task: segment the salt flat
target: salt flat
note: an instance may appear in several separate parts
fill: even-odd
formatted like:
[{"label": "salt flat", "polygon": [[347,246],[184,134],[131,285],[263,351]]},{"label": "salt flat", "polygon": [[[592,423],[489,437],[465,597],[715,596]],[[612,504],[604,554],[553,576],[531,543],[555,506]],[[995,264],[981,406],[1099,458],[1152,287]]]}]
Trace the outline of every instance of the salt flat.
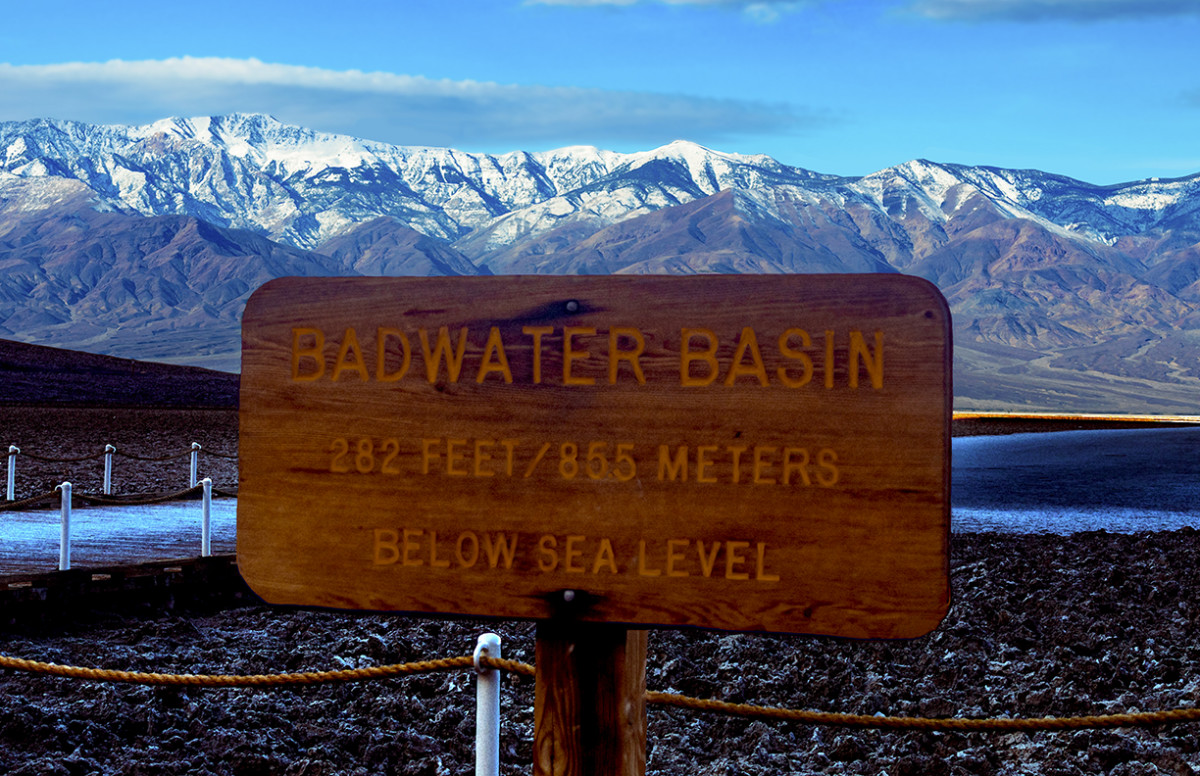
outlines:
[{"label": "salt flat", "polygon": [[[73,567],[93,567],[159,560],[198,557],[201,553],[201,501],[193,500],[158,505],[74,508],[71,515],[71,559]],[[61,531],[61,512],[54,509],[0,513],[0,574],[32,573],[58,569]],[[210,515],[213,554],[232,553],[236,547],[236,498],[213,499]]]},{"label": "salt flat", "polygon": [[1200,427],[1070,431],[993,437],[961,437],[953,440],[952,475],[952,530],[959,532],[996,531],[1019,533],[1040,532],[1061,534],[1100,529],[1116,532],[1174,530],[1187,526],[1200,528]]}]

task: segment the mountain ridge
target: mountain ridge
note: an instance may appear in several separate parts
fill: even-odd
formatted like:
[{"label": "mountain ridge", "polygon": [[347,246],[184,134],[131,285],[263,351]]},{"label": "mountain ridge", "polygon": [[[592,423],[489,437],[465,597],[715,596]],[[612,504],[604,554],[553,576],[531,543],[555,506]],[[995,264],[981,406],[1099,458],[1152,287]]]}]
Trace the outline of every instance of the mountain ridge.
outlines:
[{"label": "mountain ridge", "polygon": [[1173,412],[1196,411],[1186,393],[1200,388],[1200,365],[1188,349],[1200,339],[1200,175],[1098,185],[1047,172],[913,160],[863,176],[837,176],[785,165],[767,156],[721,153],[683,140],[634,154],[583,147],[493,155],[415,146],[397,146],[294,127],[257,114],[163,120],[135,128],[42,120],[0,123],[0,335],[132,356],[236,368],[237,316],[251,290],[276,275],[774,272],[907,272],[935,282],[950,302],[955,321],[957,402],[974,409],[1088,409],[1070,403],[1095,400],[1113,380],[1145,379],[1144,400],[1122,394],[1121,406],[1170,405]]},{"label": "mountain ridge", "polygon": [[[0,123],[1,171],[25,177],[42,174],[77,178],[92,187],[108,204],[144,214],[190,214],[221,225],[251,228],[300,248],[310,248],[344,228],[329,209],[324,229],[288,231],[280,226],[282,214],[268,206],[243,222],[219,220],[233,211],[218,204],[219,182],[207,174],[214,168],[255,184],[244,188],[237,209],[244,214],[289,191],[320,205],[338,205],[326,196],[339,171],[359,170],[359,188],[388,188],[420,215],[413,227],[433,237],[450,238],[478,228],[479,222],[559,196],[611,191],[604,179],[623,178],[650,165],[650,182],[663,183],[662,162],[680,173],[675,186],[659,186],[687,198],[711,195],[724,188],[754,189],[774,185],[803,185],[815,191],[840,192],[843,199],[869,197],[882,207],[896,181],[906,180],[922,190],[936,190],[937,184],[970,183],[1012,208],[1010,215],[1028,215],[1067,230],[1078,223],[1080,191],[1108,199],[1106,239],[1134,232],[1137,219],[1169,209],[1187,194],[1191,218],[1197,217],[1194,196],[1200,188],[1200,174],[1171,179],[1152,178],[1102,186],[1041,171],[913,160],[859,177],[824,174],[782,164],[766,156],[722,153],[680,140],[650,151],[624,154],[580,146],[541,152],[518,151],[494,155],[418,146],[396,146],[289,126],[261,114],[233,114],[223,117],[168,119],[136,127],[39,120]],[[379,200],[371,204],[375,216],[390,206],[404,212],[403,201]],[[413,203],[442,209],[455,221],[456,227]],[[161,175],[164,160],[194,176]],[[144,179],[149,172],[157,172],[164,186]],[[164,197],[163,190],[188,192],[190,196]],[[341,201],[344,212],[367,204]]]}]

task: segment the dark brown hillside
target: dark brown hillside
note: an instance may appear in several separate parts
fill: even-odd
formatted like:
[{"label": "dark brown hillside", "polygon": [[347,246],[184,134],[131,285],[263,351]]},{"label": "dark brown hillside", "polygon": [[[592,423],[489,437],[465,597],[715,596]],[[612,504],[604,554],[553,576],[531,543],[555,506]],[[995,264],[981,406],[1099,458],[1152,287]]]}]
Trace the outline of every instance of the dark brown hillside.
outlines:
[{"label": "dark brown hillside", "polygon": [[356,227],[323,243],[320,247],[321,252],[359,274],[391,276],[464,275],[490,274],[487,270],[480,270],[469,258],[442,241],[422,234],[392,217],[380,217]]},{"label": "dark brown hillside", "polygon": [[200,368],[154,363],[21,343],[0,339],[0,404],[19,404],[113,406],[204,407],[237,408],[239,375]]}]

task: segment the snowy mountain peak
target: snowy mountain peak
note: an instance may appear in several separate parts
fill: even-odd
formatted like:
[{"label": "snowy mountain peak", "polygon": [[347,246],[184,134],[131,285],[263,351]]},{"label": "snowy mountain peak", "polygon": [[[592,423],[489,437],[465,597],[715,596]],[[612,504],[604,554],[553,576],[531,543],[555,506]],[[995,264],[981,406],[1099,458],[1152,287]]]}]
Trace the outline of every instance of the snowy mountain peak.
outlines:
[{"label": "snowy mountain peak", "polygon": [[718,154],[714,151],[699,144],[690,141],[678,139],[652,150],[635,155],[636,157],[655,158],[669,158],[692,162],[703,162]]},{"label": "snowy mountain peak", "polygon": [[265,114],[234,114],[210,117],[170,118],[133,128],[46,120],[0,123],[0,175],[77,180],[93,192],[99,209],[195,216],[216,224],[252,230],[298,247],[313,248],[374,218],[390,217],[436,239],[455,240],[472,234],[495,248],[577,221],[608,224],[731,189],[751,193],[761,207],[780,208],[781,203],[830,199],[842,206],[856,202],[894,217],[919,212],[930,223],[943,223],[959,204],[977,193],[1007,217],[1030,219],[1060,234],[1106,243],[1159,224],[1200,221],[1194,202],[1200,197],[1200,176],[1101,187],[1038,171],[968,166],[917,159],[858,178],[844,178],[787,166],[767,156],[722,153],[683,139],[648,151],[624,154],[586,146],[492,155],[437,148],[392,145],[292,126]]}]

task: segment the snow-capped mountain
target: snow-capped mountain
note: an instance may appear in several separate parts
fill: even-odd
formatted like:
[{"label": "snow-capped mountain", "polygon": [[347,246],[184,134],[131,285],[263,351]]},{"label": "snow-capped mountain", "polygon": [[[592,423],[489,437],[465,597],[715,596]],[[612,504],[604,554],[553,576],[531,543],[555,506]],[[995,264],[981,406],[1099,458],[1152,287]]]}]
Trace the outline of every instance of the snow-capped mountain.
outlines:
[{"label": "snow-capped mountain", "polygon": [[438,148],[396,146],[285,125],[268,116],[237,114],[213,118],[167,119],[143,126],[108,126],[49,120],[0,123],[0,173],[23,178],[77,179],[94,192],[98,207],[144,215],[190,215],[220,226],[252,230],[296,247],[310,249],[378,216],[394,217],[427,236],[452,240],[487,228],[493,245],[509,244],[523,236],[550,230],[571,215],[607,224],[730,189],[754,192],[790,191],[811,204],[828,201],[844,208],[859,204],[904,219],[912,206],[932,222],[947,221],[944,203],[963,187],[979,193],[1010,218],[1030,218],[1061,233],[1109,243],[1153,228],[1200,227],[1200,177],[1098,186],[1043,172],[912,161],[860,178],[825,175],[781,164],[769,157],[719,153],[682,140],[648,152],[621,154],[588,147],[489,155]]},{"label": "snow-capped mountain", "polygon": [[236,326],[242,303],[258,284],[278,274],[388,274],[752,272],[908,272],[934,280],[952,304],[956,331],[956,393],[962,406],[1119,407],[1194,413],[1200,370],[1194,345],[1200,342],[1200,176],[1099,186],[1048,173],[913,160],[860,178],[828,175],[788,166],[765,156],[720,153],[682,140],[647,152],[624,154],[583,147],[490,155],[435,148],[396,146],[285,125],[265,115],[170,119],[132,128],[46,120],[0,123],[0,336],[143,357],[236,368]]},{"label": "snow-capped mountain", "polygon": [[252,230],[296,247],[313,248],[378,215],[392,217],[428,236],[451,240],[490,226],[494,242],[508,243],[532,231],[545,231],[570,214],[606,222],[711,194],[723,188],[756,188],[768,183],[803,180],[812,174],[785,167],[768,158],[717,154],[683,141],[647,153],[621,154],[578,146],[541,153],[516,152],[497,156],[437,148],[393,146],[289,126],[263,115],[233,115],[213,118],[169,119],[140,127],[102,126],[47,120],[0,123],[0,170],[22,178],[51,177],[77,179],[93,190],[101,207],[145,215],[190,215],[221,226]]}]

